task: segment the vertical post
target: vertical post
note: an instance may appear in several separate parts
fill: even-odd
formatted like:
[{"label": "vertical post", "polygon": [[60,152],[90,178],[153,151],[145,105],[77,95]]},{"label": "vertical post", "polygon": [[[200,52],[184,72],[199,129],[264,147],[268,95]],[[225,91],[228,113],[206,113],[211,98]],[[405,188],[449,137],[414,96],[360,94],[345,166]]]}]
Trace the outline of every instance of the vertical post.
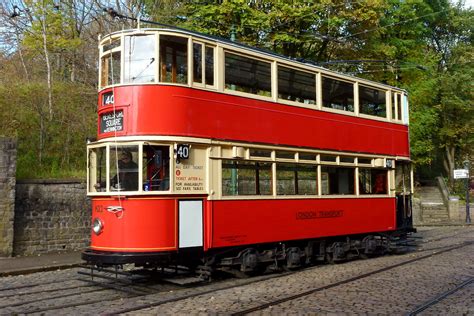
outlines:
[{"label": "vertical post", "polygon": [[230,40],[233,42],[237,41],[236,40],[236,29],[234,24],[232,24],[231,27]]},{"label": "vertical post", "polygon": [[469,190],[470,188],[469,184],[470,180],[470,168],[470,164],[469,160],[465,160],[464,162],[464,166],[467,171],[468,169],[468,175],[466,179],[466,223],[469,224],[471,223],[470,212],[470,194]]}]

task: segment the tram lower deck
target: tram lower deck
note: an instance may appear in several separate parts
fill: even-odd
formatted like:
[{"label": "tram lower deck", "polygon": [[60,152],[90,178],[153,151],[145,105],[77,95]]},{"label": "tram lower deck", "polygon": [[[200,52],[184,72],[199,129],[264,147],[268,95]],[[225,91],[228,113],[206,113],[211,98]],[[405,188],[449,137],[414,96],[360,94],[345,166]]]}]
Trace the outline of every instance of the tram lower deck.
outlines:
[{"label": "tram lower deck", "polygon": [[[396,227],[396,207],[394,198],[336,199],[249,200],[243,201],[210,201],[203,197],[198,197],[185,199],[173,197],[147,198],[128,198],[121,200],[114,198],[93,199],[93,211],[92,218],[96,225],[100,222],[100,231],[92,236],[90,252],[110,253],[110,262],[115,262],[114,256],[120,256],[127,253],[145,253],[156,255],[161,254],[166,255],[190,248],[198,248],[204,252],[227,247],[236,247],[295,240],[313,239],[336,236],[395,231]],[[102,258],[103,263],[108,263],[107,259]]]}]

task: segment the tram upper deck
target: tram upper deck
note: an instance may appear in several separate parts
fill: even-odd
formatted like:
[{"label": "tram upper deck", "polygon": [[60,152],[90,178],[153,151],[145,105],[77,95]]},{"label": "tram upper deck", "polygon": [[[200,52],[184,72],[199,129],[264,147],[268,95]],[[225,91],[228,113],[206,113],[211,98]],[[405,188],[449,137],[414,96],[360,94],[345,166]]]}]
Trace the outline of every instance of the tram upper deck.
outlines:
[{"label": "tram upper deck", "polygon": [[334,150],[382,154],[409,157],[408,128],[408,104],[406,92],[402,89],[339,73],[236,43],[182,30],[166,29],[143,29],[117,32],[104,37],[100,42],[99,109],[98,139],[120,136],[140,136],[149,135],[194,137]]}]

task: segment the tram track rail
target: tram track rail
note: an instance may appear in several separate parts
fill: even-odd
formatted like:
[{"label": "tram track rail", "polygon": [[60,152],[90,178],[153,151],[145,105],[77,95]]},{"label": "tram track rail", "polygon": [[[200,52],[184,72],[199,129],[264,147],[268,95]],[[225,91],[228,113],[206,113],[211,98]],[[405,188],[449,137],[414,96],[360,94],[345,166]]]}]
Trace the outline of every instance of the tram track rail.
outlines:
[{"label": "tram track rail", "polygon": [[266,309],[272,306],[287,302],[303,297],[319,292],[336,287],[353,282],[359,280],[384,272],[416,262],[446,253],[455,250],[474,244],[474,242],[464,242],[464,243],[433,253],[422,256],[389,266],[379,269],[357,276],[344,280],[316,288],[293,295],[289,296],[260,305],[231,314],[235,316],[245,315]]},{"label": "tram track rail", "polygon": [[[177,302],[234,288],[241,287],[278,278],[282,278],[297,272],[322,267],[318,265],[295,271],[254,277],[247,279],[232,279],[233,284],[228,284],[228,279],[207,284],[203,283],[192,286],[157,285],[154,278],[151,282],[140,277],[131,281],[126,279],[118,281],[109,276],[103,281],[81,278],[77,278],[72,281],[82,281],[98,287],[90,290],[60,295],[51,295],[46,298],[36,299],[0,306],[0,312],[28,314],[33,313],[44,313],[70,309],[77,312],[84,306],[94,304],[99,305],[100,313],[113,314],[133,312],[155,307],[169,303]],[[470,245],[473,242],[463,242],[429,249],[425,248],[417,252],[411,251],[407,253],[417,254],[416,258],[411,259],[351,278],[316,288],[288,297],[273,301],[267,304],[236,312],[236,315],[244,315],[253,311],[258,311],[274,305],[345,284],[405,265]],[[132,303],[130,307],[116,309],[105,306],[100,306],[101,303],[109,302],[113,305],[115,300],[130,299]],[[48,283],[30,284],[0,289],[0,292],[28,287],[54,283],[49,281]],[[36,291],[19,295],[47,293],[53,293],[57,290]],[[100,298],[83,296],[87,293],[105,293]],[[136,305],[133,301],[137,298],[147,303]],[[45,301],[52,303],[33,306],[36,303]],[[445,239],[442,237],[435,240],[429,240],[426,244]],[[70,297],[69,302],[61,303],[60,300]],[[164,293],[157,301],[156,294]],[[112,276],[116,271],[105,271]],[[80,288],[86,288],[91,285],[84,285]],[[74,299],[80,295],[81,299]],[[426,251],[431,253],[423,255]],[[99,277],[95,273],[94,278]],[[54,300],[59,300],[56,304]]]},{"label": "tram track rail", "polygon": [[474,282],[474,277],[472,276],[466,280],[452,289],[449,290],[439,294],[431,299],[425,302],[406,314],[408,316],[413,316],[417,315],[426,310],[436,305],[446,298],[454,294],[460,290]]},{"label": "tram track rail", "polygon": [[[0,305],[0,309],[15,307],[29,304],[39,302],[45,302],[43,301],[48,300],[64,298],[80,294],[80,295],[85,294],[104,291],[106,289],[100,288],[95,288],[90,290],[84,291],[79,292],[81,293],[74,293],[57,295],[48,297],[47,299],[43,298],[32,299],[15,303]],[[22,313],[24,312],[19,312]]]},{"label": "tram track rail", "polygon": [[40,282],[28,283],[16,286],[4,287],[0,287],[0,293],[7,291],[20,290],[18,289],[37,287],[44,286],[61,283],[62,282],[74,281],[78,281],[82,279],[80,278],[66,278],[68,279],[49,281],[51,282]]},{"label": "tram track rail", "polygon": [[[271,306],[279,304],[312,294],[359,280],[406,265],[422,260],[436,256],[458,249],[468,246],[474,243],[474,242],[465,242],[439,251],[418,257],[395,264],[375,270],[370,272],[316,288],[283,298],[264,304],[234,313],[231,315],[244,315],[266,309]],[[221,291],[244,286],[273,279],[281,278],[289,275],[295,272],[286,272],[288,273],[269,276],[268,278],[256,280],[234,285],[225,286],[220,288],[210,289],[194,293],[190,293],[149,303],[138,305],[130,308],[114,310],[109,312],[111,314],[117,314],[133,312],[160,306],[166,304],[188,299]]]},{"label": "tram track rail", "polygon": [[435,238],[424,237],[420,237],[424,239],[418,244],[421,245],[439,241],[457,237],[461,235],[470,234],[472,234],[472,232],[468,231],[461,231],[453,234],[442,235]]},{"label": "tram track rail", "polygon": [[[0,314],[23,314],[40,313],[65,309],[73,307],[78,307],[93,304],[123,299],[141,297],[151,294],[156,294],[170,290],[170,285],[164,286],[160,289],[155,286],[138,285],[131,282],[118,282],[109,278],[100,282],[96,280],[84,278],[78,278],[74,280],[85,282],[84,285],[51,289],[46,290],[21,293],[17,293],[14,296],[6,295],[2,298],[16,297],[39,294],[62,292],[69,290],[81,289],[87,289],[64,294],[43,296],[29,299],[22,299],[21,301],[4,304],[0,304]],[[98,300],[96,295],[92,298],[83,298],[86,294],[103,293]],[[62,299],[69,299],[69,303],[55,303]],[[12,287],[8,289],[18,288],[22,289],[30,285],[23,285],[25,286]],[[36,303],[42,303],[39,305],[33,305]],[[35,285],[40,286],[41,284]]]},{"label": "tram track rail", "polygon": [[[9,294],[0,294],[0,299],[2,299],[10,297],[21,296],[38,294],[45,293],[51,293],[56,291],[60,291],[76,289],[79,288],[90,287],[90,285],[89,285],[83,284],[85,285],[76,285],[67,287],[48,289],[44,289],[33,291],[25,292],[21,292]],[[0,307],[1,309],[1,305],[0,303]]]}]

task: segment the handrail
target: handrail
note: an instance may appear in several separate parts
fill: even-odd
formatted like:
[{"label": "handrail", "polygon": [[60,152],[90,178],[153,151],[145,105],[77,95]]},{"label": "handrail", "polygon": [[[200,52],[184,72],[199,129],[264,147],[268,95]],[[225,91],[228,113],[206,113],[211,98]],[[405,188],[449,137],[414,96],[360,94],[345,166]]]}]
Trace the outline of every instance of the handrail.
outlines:
[{"label": "handrail", "polygon": [[443,177],[439,176],[435,178],[436,179],[438,187],[439,188],[443,199],[443,203],[446,205],[448,205],[449,198],[450,192],[449,194],[449,189]]}]

